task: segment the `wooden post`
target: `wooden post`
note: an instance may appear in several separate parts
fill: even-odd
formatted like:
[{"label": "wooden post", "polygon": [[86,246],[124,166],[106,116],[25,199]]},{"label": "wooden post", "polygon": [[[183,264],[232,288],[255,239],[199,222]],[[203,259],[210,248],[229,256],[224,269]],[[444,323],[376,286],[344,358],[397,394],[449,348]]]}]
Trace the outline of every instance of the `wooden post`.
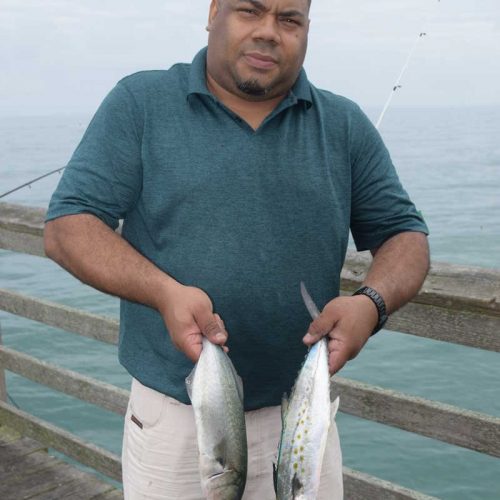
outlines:
[{"label": "wooden post", "polygon": [[[7,402],[7,391],[6,386],[5,371],[3,367],[4,366],[0,366],[0,401]],[[0,348],[2,345],[1,324],[0,325]]]}]

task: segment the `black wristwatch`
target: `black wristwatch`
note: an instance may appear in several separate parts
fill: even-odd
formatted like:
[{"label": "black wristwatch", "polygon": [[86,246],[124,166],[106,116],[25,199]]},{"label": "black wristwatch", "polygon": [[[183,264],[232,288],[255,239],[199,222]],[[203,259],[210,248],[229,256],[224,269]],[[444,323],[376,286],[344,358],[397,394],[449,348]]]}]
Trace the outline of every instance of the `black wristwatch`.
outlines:
[{"label": "black wristwatch", "polygon": [[378,322],[375,328],[370,335],[373,335],[379,331],[385,324],[388,318],[386,311],[386,306],[384,300],[378,292],[372,288],[367,286],[363,286],[357,290],[353,294],[353,296],[358,295],[365,295],[371,299],[375,305],[377,309],[378,313]]}]

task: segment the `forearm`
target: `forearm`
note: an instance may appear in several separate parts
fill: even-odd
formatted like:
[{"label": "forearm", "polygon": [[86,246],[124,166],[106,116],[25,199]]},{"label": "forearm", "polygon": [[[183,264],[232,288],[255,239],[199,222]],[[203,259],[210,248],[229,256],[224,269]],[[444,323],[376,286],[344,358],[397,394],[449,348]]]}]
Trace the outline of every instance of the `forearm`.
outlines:
[{"label": "forearm", "polygon": [[175,282],[170,276],[162,271],[138,252],[125,240],[96,217],[89,214],[78,214],[59,218],[48,222],[45,227],[44,236],[45,251],[47,256],[85,283],[104,292],[132,301],[142,303],[157,309],[161,308],[160,299],[166,295],[165,291]]},{"label": "forearm", "polygon": [[388,314],[393,313],[409,301],[417,294],[423,283],[429,269],[429,249],[426,235],[419,232],[403,232],[389,239],[379,248],[373,252],[374,258],[363,284],[373,288],[384,298]]}]

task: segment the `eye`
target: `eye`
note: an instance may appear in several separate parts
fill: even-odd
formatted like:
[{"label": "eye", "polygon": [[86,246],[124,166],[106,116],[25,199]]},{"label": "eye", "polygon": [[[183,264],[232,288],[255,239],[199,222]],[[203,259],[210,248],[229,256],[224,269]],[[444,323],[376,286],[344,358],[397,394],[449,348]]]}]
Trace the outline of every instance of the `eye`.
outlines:
[{"label": "eye", "polygon": [[296,26],[300,26],[300,24],[296,19],[289,17],[285,17],[281,18],[281,20],[284,24],[292,27]]},{"label": "eye", "polygon": [[253,9],[245,8],[241,8],[237,10],[247,16],[253,16],[258,14],[257,10]]}]

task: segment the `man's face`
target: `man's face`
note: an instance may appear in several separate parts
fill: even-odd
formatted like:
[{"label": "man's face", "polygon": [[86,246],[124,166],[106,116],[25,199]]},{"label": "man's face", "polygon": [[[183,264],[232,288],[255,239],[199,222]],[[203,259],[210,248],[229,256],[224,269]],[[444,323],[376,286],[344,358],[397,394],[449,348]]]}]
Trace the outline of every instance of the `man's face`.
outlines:
[{"label": "man's face", "polygon": [[309,0],[212,0],[209,18],[209,35],[207,61],[207,70],[211,77],[226,90],[248,100],[266,100],[285,94],[296,81],[306,54],[309,23],[308,17],[309,7]]}]

